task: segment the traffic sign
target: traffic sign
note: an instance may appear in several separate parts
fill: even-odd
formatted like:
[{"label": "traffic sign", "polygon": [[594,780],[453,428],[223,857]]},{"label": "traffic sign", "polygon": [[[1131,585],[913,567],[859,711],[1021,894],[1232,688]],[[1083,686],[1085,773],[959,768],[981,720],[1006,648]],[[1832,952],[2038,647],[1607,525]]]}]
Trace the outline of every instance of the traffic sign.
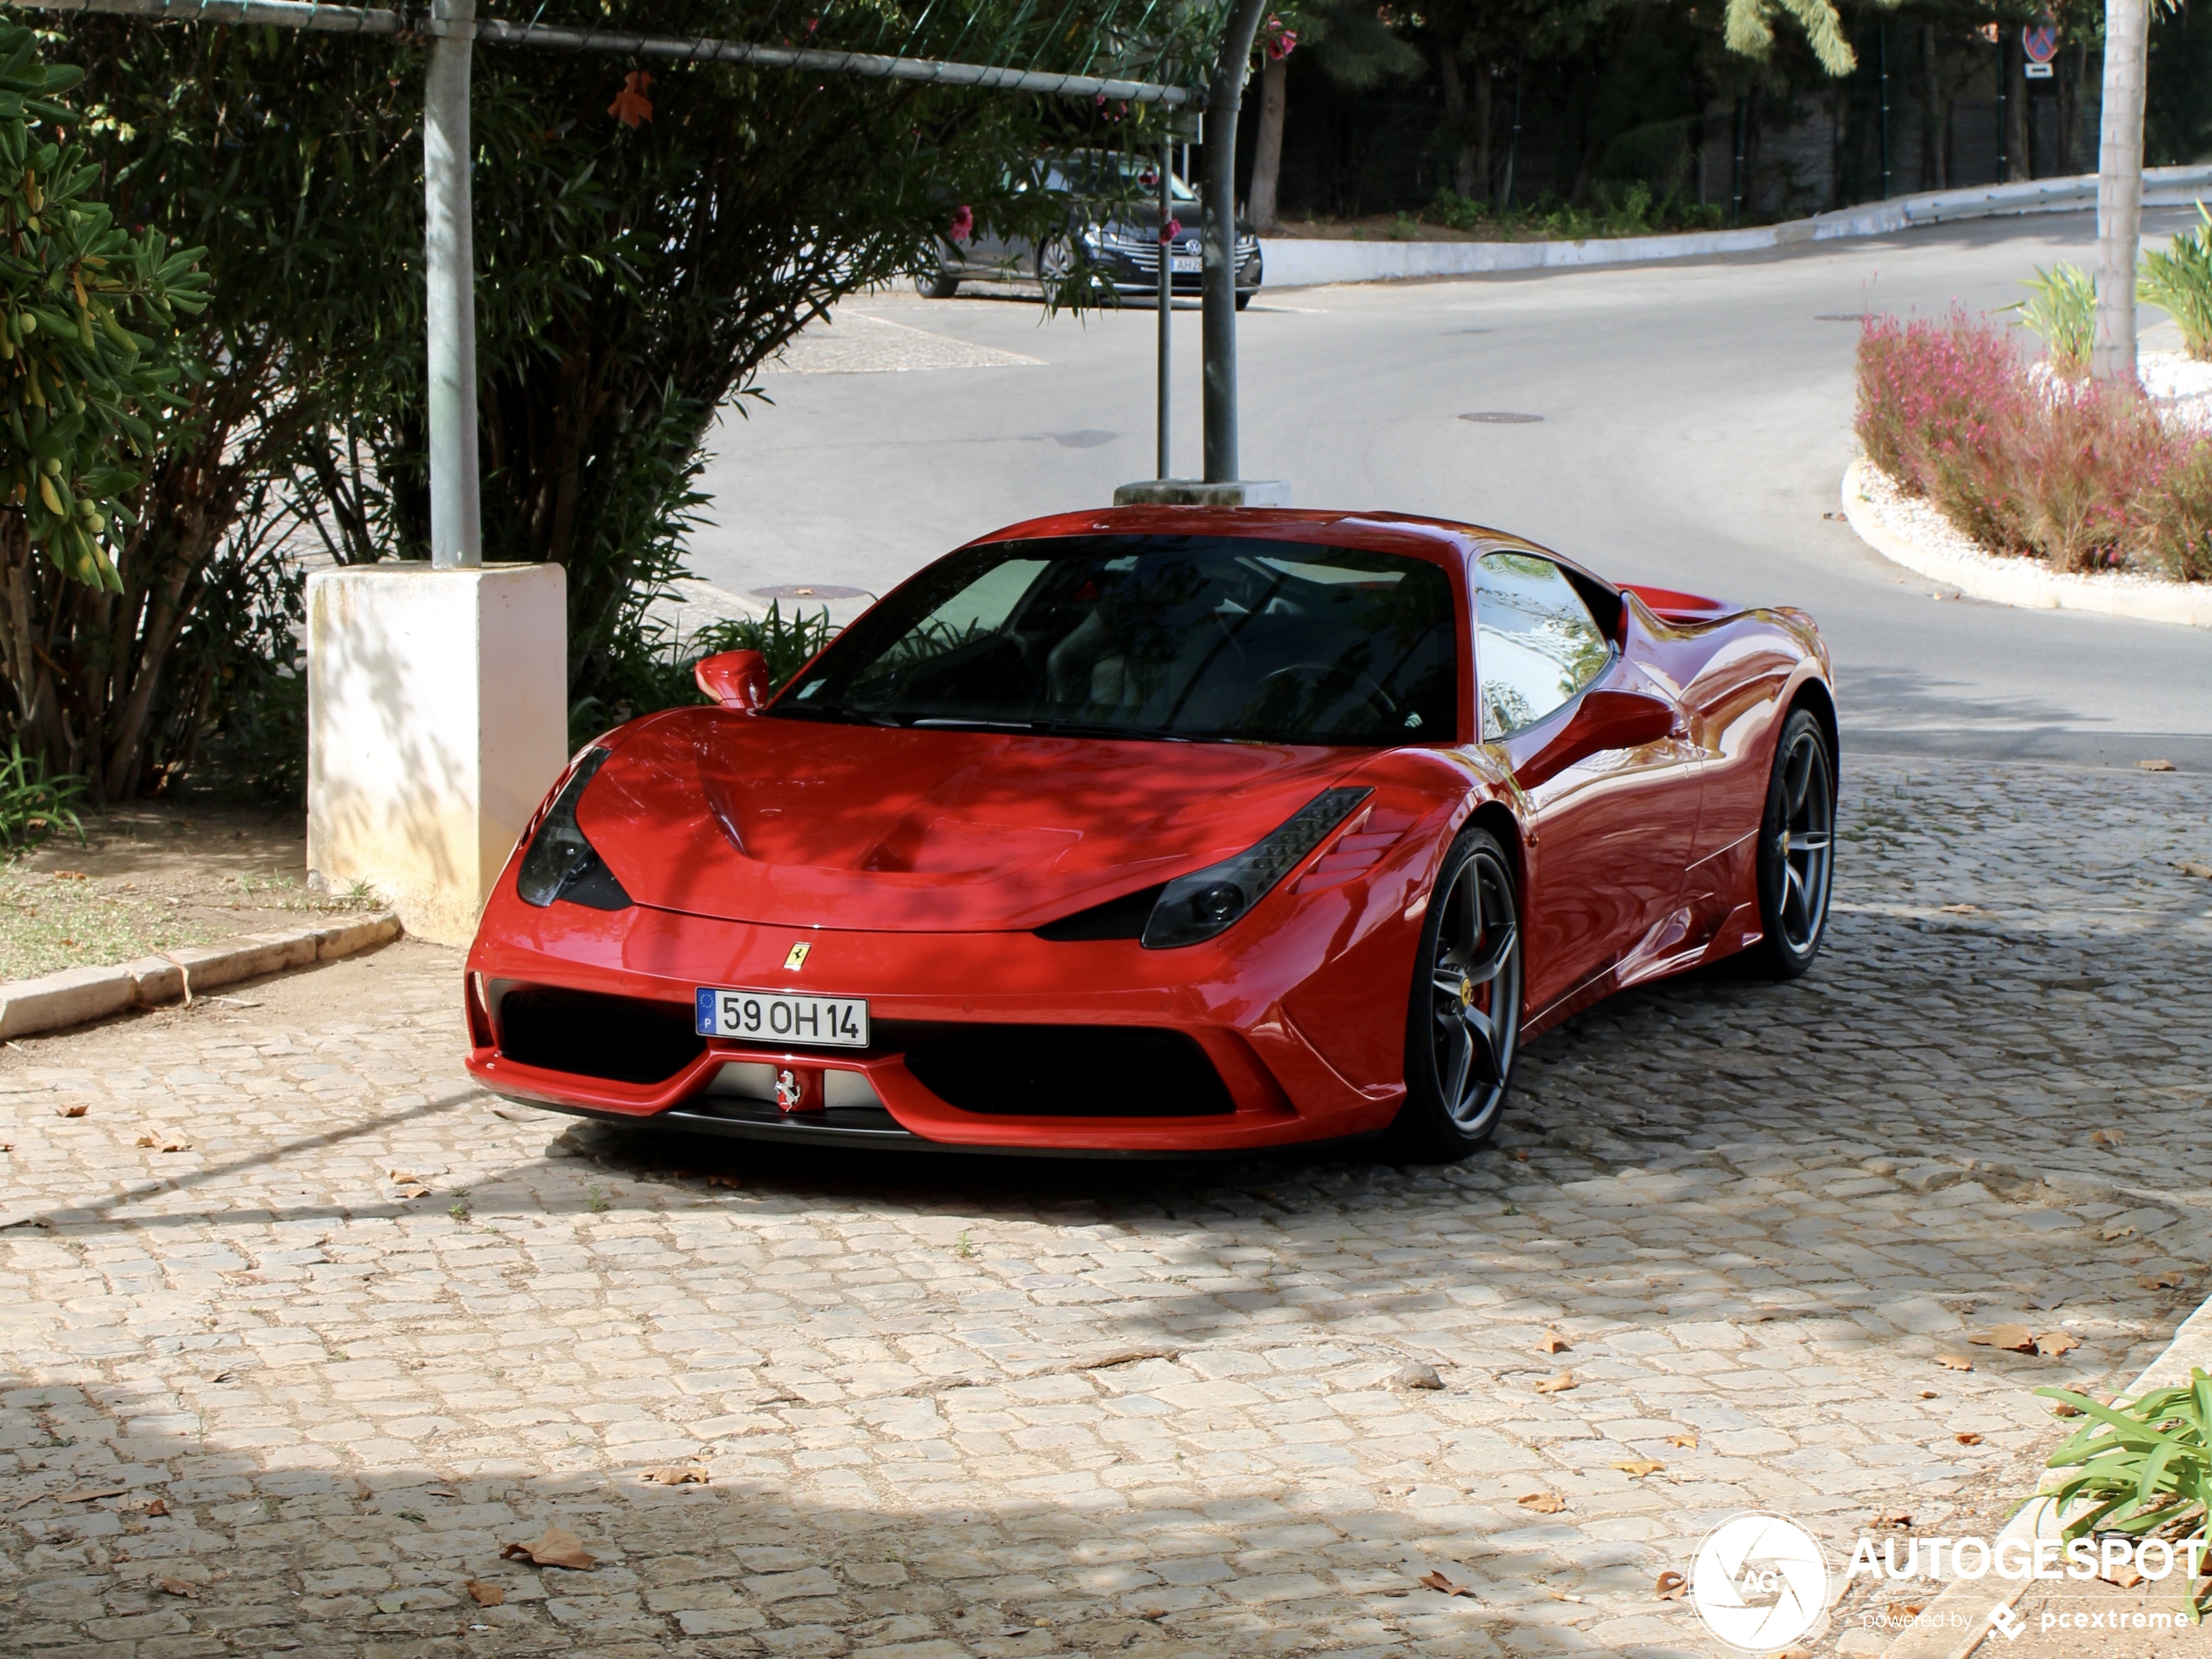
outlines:
[{"label": "traffic sign", "polygon": [[2022,28],[2022,43],[2026,57],[2033,64],[2048,64],[2055,56],[2058,48],[2057,26],[2052,19],[2047,17]]}]

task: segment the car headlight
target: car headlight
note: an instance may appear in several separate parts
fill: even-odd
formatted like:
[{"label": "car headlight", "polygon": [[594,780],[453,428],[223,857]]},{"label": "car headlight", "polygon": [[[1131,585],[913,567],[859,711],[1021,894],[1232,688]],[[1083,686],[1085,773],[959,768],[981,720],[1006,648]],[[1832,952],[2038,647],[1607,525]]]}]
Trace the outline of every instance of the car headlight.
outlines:
[{"label": "car headlight", "polygon": [[534,907],[543,907],[562,898],[599,909],[614,910],[629,907],[631,900],[580,829],[576,815],[578,800],[611,752],[595,746],[579,762],[547,810],[530,842],[517,874],[517,895]]},{"label": "car headlight", "polygon": [[1224,931],[1246,913],[1373,792],[1370,788],[1341,787],[1325,791],[1263,840],[1233,858],[1168,883],[1161,892],[1143,932],[1142,945],[1148,948],[1170,948],[1202,941]]}]

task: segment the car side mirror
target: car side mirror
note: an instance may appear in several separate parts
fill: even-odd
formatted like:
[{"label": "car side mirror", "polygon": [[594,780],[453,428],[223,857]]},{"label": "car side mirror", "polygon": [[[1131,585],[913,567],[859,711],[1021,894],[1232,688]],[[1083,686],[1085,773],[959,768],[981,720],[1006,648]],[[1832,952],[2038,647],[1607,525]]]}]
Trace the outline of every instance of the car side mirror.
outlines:
[{"label": "car side mirror", "polygon": [[765,655],[758,650],[741,650],[718,653],[703,658],[695,666],[694,676],[699,689],[717,704],[750,712],[763,706],[770,696],[771,684]]},{"label": "car side mirror", "polygon": [[1675,732],[1677,716],[1672,703],[1639,692],[1600,689],[1585,693],[1578,707],[1554,739],[1516,770],[1515,781],[1524,790],[1532,789],[1584,759],[1606,751],[1632,749],[1663,740]]}]

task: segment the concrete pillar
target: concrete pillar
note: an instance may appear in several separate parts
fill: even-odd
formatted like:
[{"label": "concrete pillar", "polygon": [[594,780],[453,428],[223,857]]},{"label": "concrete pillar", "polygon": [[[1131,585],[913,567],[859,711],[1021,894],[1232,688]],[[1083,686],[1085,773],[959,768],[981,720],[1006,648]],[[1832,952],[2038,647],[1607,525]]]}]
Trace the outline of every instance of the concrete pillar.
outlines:
[{"label": "concrete pillar", "polygon": [[316,572],[307,587],[309,709],[308,861],[310,881],[340,891],[364,883],[396,908],[410,934],[443,944],[467,945],[492,883],[568,755],[564,572],[558,565],[502,563],[450,569],[410,560]]}]

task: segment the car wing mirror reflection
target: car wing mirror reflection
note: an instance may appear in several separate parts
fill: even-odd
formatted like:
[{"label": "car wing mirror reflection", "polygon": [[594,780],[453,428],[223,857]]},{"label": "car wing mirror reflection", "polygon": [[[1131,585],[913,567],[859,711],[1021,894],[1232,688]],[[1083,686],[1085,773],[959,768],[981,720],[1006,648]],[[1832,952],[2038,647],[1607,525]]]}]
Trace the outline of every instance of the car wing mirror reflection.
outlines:
[{"label": "car wing mirror reflection", "polygon": [[1669,701],[1635,691],[1594,690],[1585,693],[1572,716],[1550,742],[1515,769],[1515,781],[1523,791],[1533,789],[1584,759],[1602,752],[1637,748],[1663,740],[1676,731],[1677,721],[1676,708]]},{"label": "car wing mirror reflection", "polygon": [[695,666],[694,678],[701,691],[718,705],[751,712],[765,705],[772,688],[765,655],[758,650],[742,650],[718,653],[703,658]]}]

